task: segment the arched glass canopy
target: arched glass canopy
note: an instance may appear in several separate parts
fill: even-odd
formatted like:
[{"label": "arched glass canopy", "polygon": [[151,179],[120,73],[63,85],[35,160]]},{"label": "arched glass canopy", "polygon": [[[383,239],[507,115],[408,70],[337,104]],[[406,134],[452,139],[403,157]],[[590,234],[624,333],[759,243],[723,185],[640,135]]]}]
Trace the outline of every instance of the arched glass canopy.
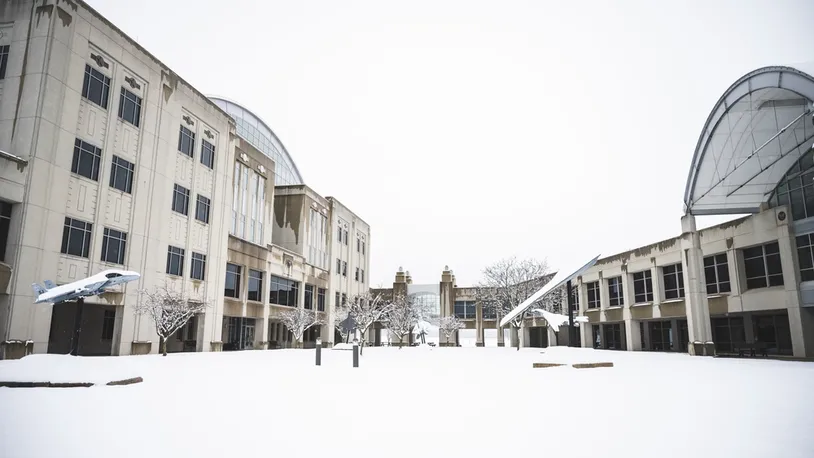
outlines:
[{"label": "arched glass canopy", "polygon": [[788,170],[809,152],[814,142],[814,125],[812,121],[814,94],[814,76],[796,68],[775,66],[761,68],[751,72],[736,81],[717,102],[709,116],[698,140],[687,182],[684,199],[685,213],[697,215],[757,213],[770,198]]},{"label": "arched glass canopy", "polygon": [[237,135],[247,141],[264,154],[272,158],[275,163],[275,186],[305,184],[293,160],[281,142],[268,125],[252,112],[238,103],[219,97],[209,96],[211,100],[235,119]]}]

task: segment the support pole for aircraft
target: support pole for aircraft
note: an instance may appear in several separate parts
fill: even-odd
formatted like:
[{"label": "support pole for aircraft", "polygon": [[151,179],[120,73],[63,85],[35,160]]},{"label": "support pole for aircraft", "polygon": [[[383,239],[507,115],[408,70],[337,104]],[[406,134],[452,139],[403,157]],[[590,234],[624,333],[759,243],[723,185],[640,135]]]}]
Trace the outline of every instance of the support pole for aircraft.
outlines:
[{"label": "support pole for aircraft", "polygon": [[574,324],[573,309],[572,285],[572,281],[569,279],[566,284],[567,298],[567,304],[569,324],[568,337],[568,347],[573,347]]},{"label": "support pole for aircraft", "polygon": [[84,298],[80,298],[76,300],[75,323],[73,333],[73,337],[71,341],[71,350],[70,355],[76,356],[78,352],[80,338],[81,336],[81,328],[83,315],[84,303]]}]

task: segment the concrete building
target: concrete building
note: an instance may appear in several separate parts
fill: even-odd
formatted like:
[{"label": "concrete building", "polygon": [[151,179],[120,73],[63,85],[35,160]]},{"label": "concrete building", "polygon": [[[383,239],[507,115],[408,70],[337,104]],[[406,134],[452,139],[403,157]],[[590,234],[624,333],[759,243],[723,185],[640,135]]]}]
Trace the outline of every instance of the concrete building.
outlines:
[{"label": "concrete building", "polygon": [[[681,236],[604,258],[578,279],[580,313],[590,319],[590,325],[582,328],[582,346],[630,350],[680,351],[698,355],[756,352],[814,358],[814,174],[812,107],[814,100],[814,79],[811,74],[791,67],[768,67],[755,70],[737,80],[715,104],[701,133],[690,170],[684,197],[685,209]],[[705,229],[696,229],[695,215],[750,214],[742,218]]]},{"label": "concrete building", "polygon": [[[205,300],[212,305],[169,340],[171,351],[208,351],[285,346],[291,335],[274,320],[274,309],[291,306],[325,308],[329,290],[353,292],[366,289],[367,276],[353,285],[332,285],[331,267],[334,221],[344,220],[366,240],[365,253],[369,252],[370,227],[333,199],[316,198],[319,230],[302,225],[308,248],[274,244],[276,193],[288,197],[287,185],[304,186],[298,169],[278,138],[258,117],[236,104],[205,96],[82,1],[18,0],[0,3],[0,358],[15,358],[30,353],[60,352],[87,355],[126,355],[158,352],[159,341],[150,318],[132,313],[140,291],[167,284],[192,299]],[[141,279],[79,303],[35,304],[31,284],[48,279],[63,285],[110,267],[140,271]],[[368,256],[354,258],[348,253],[347,261],[366,268]],[[280,227],[290,226],[293,220],[282,220]]]}]

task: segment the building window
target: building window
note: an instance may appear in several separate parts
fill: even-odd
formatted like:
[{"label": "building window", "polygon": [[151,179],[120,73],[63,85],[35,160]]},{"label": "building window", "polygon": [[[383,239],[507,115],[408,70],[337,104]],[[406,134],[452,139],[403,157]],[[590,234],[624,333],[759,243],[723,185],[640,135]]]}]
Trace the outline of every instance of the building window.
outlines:
[{"label": "building window", "polygon": [[347,229],[345,229],[344,232],[344,243],[347,247],[349,244],[349,233]]},{"label": "building window", "polygon": [[683,268],[681,263],[662,267],[662,271],[664,280],[665,300],[684,298]]},{"label": "building window", "polygon": [[185,250],[179,247],[169,246],[168,250],[166,268],[166,273],[172,275],[179,276],[183,276]]},{"label": "building window", "polygon": [[341,303],[344,307],[347,303],[347,295],[344,293],[342,293],[341,298]]},{"label": "building window", "polygon": [[587,283],[587,304],[589,309],[596,308],[600,308],[600,293],[599,282],[597,281],[595,282]]},{"label": "building window", "polygon": [[343,276],[347,276],[347,263],[348,262],[344,261],[342,263],[342,274]]},{"label": "building window", "polygon": [[5,78],[8,60],[10,45],[0,46],[0,80]]},{"label": "building window", "polygon": [[7,261],[5,256],[11,219],[12,209],[12,204],[6,202],[0,201],[0,261],[5,262]]},{"label": "building window", "polygon": [[746,276],[747,289],[760,288],[770,286],[780,286],[784,284],[778,242],[774,242],[763,245],[744,249],[742,251]]},{"label": "building window", "polygon": [[335,294],[335,306],[339,306],[340,304],[340,294],[341,293],[337,292]]},{"label": "building window", "polygon": [[89,249],[91,241],[92,229],[93,224],[91,223],[68,217],[66,217],[64,223],[63,235],[62,240],[61,253],[76,256],[87,258],[89,257]]},{"label": "building window", "polygon": [[132,184],[134,172],[134,164],[117,156],[113,155],[112,159],[111,172],[109,186],[126,193],[132,193]]},{"label": "building window", "polygon": [[251,269],[249,269],[249,277],[248,292],[247,299],[253,301],[262,301],[262,286],[264,274],[263,272]]},{"label": "building window", "polygon": [[298,292],[299,286],[298,282],[291,280],[275,276],[271,276],[270,287],[270,302],[274,304],[292,307],[297,307],[298,303]]},{"label": "building window", "polygon": [[304,308],[309,310],[313,308],[313,292],[314,286],[306,283],[304,290]]},{"label": "building window", "polygon": [[812,180],[811,169],[814,168],[814,151],[808,150],[802,157],[791,166],[786,174],[779,183],[771,200],[772,206],[784,205],[788,206],[793,220],[800,220],[814,216],[814,180]]},{"label": "building window", "polygon": [[193,157],[194,152],[195,134],[190,130],[183,126],[180,126],[179,138],[178,147],[178,151],[190,157]]},{"label": "building window", "polygon": [[242,270],[242,266],[229,263],[227,263],[224,297],[239,299],[240,293]]},{"label": "building window", "polygon": [[312,265],[325,270],[329,268],[328,238],[329,234],[328,225],[328,218],[319,211],[310,207],[310,227],[308,241],[308,262]]},{"label": "building window", "polygon": [[104,314],[103,319],[101,340],[112,340],[114,331],[115,321],[116,313],[115,315],[115,310],[104,310]]},{"label": "building window", "polygon": [[202,140],[202,148],[200,158],[200,162],[207,167],[213,170],[214,164],[215,146],[211,143],[206,140]]},{"label": "building window", "polygon": [[730,280],[728,268],[727,255],[724,253],[704,257],[704,269],[707,294],[717,294],[731,291]]},{"label": "building window", "polygon": [[461,300],[454,302],[454,316],[460,319],[471,319],[475,318],[476,310],[475,301],[465,301]]},{"label": "building window", "polygon": [[360,282],[364,282],[365,280],[365,273],[364,269],[361,269],[360,274]]},{"label": "building window", "polygon": [[326,293],[326,289],[324,288],[318,288],[317,293],[317,310],[321,312],[325,312]]},{"label": "building window", "polygon": [[136,127],[139,127],[142,102],[142,99],[138,96],[122,87],[120,95],[120,101],[118,115],[122,120],[127,122]]},{"label": "building window", "polygon": [[175,183],[174,187],[172,207],[173,211],[180,213],[184,215],[188,215],[189,198],[190,194],[189,190],[182,186]]},{"label": "building window", "polygon": [[362,255],[365,255],[366,250],[365,241],[362,241]]},{"label": "building window", "polygon": [[624,338],[622,328],[622,323],[614,323],[610,324],[603,324],[604,336],[604,348],[611,350],[624,350],[623,343]]},{"label": "building window", "polygon": [[633,273],[634,285],[634,303],[643,303],[652,302],[653,300],[652,271],[648,269],[649,270]]},{"label": "building window", "polygon": [[127,233],[108,228],[104,228],[102,246],[101,261],[117,264],[124,265],[124,261],[127,238]]},{"label": "building window", "polygon": [[192,252],[191,255],[191,274],[190,278],[197,280],[204,280],[205,276],[206,259],[206,255],[204,254]]},{"label": "building window", "polygon": [[798,255],[800,278],[801,281],[810,281],[814,280],[814,239],[813,234],[805,234],[796,237],[796,243]]},{"label": "building window", "polygon": [[357,235],[357,252],[360,253],[361,251],[361,240]]},{"label": "building window", "polygon": [[96,104],[105,109],[108,107],[108,102],[110,86],[110,79],[99,71],[86,64],[82,92],[82,97]]},{"label": "building window", "polygon": [[358,267],[356,267],[355,274],[355,281],[357,281],[357,283],[360,279],[360,268]]},{"label": "building window", "polygon": [[338,258],[337,257],[336,268],[337,274],[341,274],[342,261]]},{"label": "building window", "polygon": [[89,143],[83,141],[77,138],[75,142],[71,170],[71,172],[98,182],[98,178],[101,156],[101,149]]},{"label": "building window", "polygon": [[624,303],[623,294],[623,290],[622,277],[608,278],[609,305],[610,306],[622,306]]},{"label": "building window", "polygon": [[209,223],[209,219],[210,207],[211,203],[210,199],[199,194],[197,197],[196,214],[196,219],[204,223]]}]

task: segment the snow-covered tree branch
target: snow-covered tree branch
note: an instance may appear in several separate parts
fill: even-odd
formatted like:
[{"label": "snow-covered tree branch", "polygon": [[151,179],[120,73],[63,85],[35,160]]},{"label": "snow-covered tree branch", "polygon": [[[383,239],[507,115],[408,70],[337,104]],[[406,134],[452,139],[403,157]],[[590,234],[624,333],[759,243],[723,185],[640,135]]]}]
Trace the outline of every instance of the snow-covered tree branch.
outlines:
[{"label": "snow-covered tree branch", "polygon": [[451,343],[450,342],[450,337],[457,331],[465,327],[464,322],[454,316],[444,316],[440,321],[439,330],[444,334],[447,344]]},{"label": "snow-covered tree branch", "polygon": [[353,319],[360,334],[361,343],[360,354],[363,352],[364,345],[368,329],[375,323],[382,320],[386,317],[393,306],[393,302],[386,300],[382,294],[376,294],[368,292],[351,297],[346,306],[348,313]]},{"label": "snow-covered tree branch", "polygon": [[206,301],[191,300],[185,297],[182,292],[176,291],[170,288],[166,284],[151,290],[140,290],[140,299],[134,306],[135,313],[139,315],[148,315],[153,320],[157,334],[162,338],[162,355],[167,356],[167,341],[175,332],[186,324],[190,318],[196,314],[204,312],[208,305]]},{"label": "snow-covered tree branch", "polygon": [[[498,261],[483,270],[484,279],[478,284],[475,295],[485,308],[494,310],[498,321],[516,307],[541,288],[551,279],[546,262],[533,259],[518,260],[513,257]],[[512,319],[510,323],[516,331],[528,313],[523,312]]]},{"label": "snow-covered tree branch", "polygon": [[340,334],[342,341],[347,341],[350,333],[350,331],[344,327],[344,322],[348,317],[349,312],[347,306],[337,305],[334,308],[334,327]]},{"label": "snow-covered tree branch", "polygon": [[322,324],[322,321],[313,310],[303,309],[295,308],[297,309],[284,310],[277,312],[276,317],[291,331],[295,341],[295,347],[298,348],[301,346],[303,336],[305,331],[313,326]]},{"label": "snow-covered tree branch", "polygon": [[420,317],[419,311],[409,296],[403,295],[399,295],[394,298],[391,307],[387,315],[387,323],[389,331],[395,335],[399,340],[399,349],[403,344],[403,338],[410,333],[418,322]]}]

